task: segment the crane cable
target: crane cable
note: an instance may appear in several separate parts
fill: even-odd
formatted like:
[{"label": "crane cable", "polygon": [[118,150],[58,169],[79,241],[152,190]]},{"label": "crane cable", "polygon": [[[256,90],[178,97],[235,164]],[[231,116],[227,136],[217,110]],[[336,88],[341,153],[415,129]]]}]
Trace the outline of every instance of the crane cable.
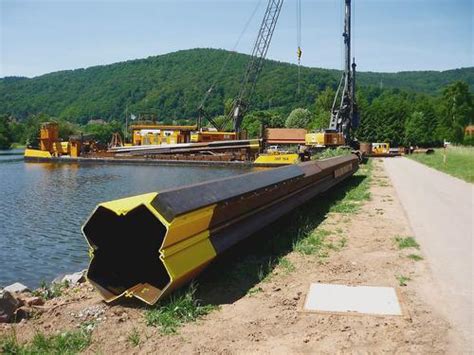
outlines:
[{"label": "crane cable", "polygon": [[244,26],[237,40],[228,55],[220,69],[218,74],[205,94],[199,105],[198,109],[202,109],[213,91],[215,87],[220,80],[231,58],[237,53],[236,50],[249,27],[257,12],[261,5],[263,0],[259,0],[256,5],[251,15]]},{"label": "crane cable", "polygon": [[298,72],[298,86],[297,91],[298,95],[300,94],[301,86],[301,61],[302,51],[301,46],[302,38],[301,33],[302,21],[301,4],[301,0],[297,0],[297,50]]}]

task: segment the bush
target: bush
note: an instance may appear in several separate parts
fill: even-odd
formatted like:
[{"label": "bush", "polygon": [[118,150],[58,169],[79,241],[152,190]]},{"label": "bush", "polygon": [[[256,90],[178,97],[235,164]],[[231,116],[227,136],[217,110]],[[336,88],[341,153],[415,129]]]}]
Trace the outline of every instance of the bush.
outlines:
[{"label": "bush", "polygon": [[467,134],[464,136],[463,145],[471,146],[474,146],[474,135],[470,134],[471,135]]}]

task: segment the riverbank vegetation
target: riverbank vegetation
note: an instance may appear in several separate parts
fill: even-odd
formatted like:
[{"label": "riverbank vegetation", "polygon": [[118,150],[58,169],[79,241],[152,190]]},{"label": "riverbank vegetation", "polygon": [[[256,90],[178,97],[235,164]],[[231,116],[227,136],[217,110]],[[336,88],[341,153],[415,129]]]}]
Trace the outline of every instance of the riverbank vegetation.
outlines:
[{"label": "riverbank vegetation", "polygon": [[0,348],[2,354],[11,355],[45,354],[76,354],[87,348],[91,342],[91,335],[90,331],[82,329],[81,330],[65,332],[59,334],[47,336],[38,332],[30,343],[23,344],[18,342],[17,338],[15,333],[0,339]]},{"label": "riverbank vegetation", "polygon": [[[12,77],[0,79],[0,148],[9,147],[12,142],[35,145],[37,138],[37,131],[41,122],[52,120],[60,122],[60,136],[66,140],[69,134],[94,133],[102,143],[109,142],[112,131],[124,132],[125,117],[154,118],[164,124],[194,124],[198,115],[197,109],[205,93],[213,87],[205,103],[206,112],[215,117],[224,115],[230,110],[232,98],[236,96],[240,79],[248,59],[246,55],[211,49],[196,49],[115,64],[53,73],[30,79]],[[360,141],[387,141],[394,145],[411,145],[427,146],[440,145],[445,139],[454,143],[472,143],[472,139],[464,138],[464,130],[474,115],[472,92],[474,85],[474,67],[443,72],[377,73],[358,73],[358,98],[361,120],[357,135]],[[251,110],[244,119],[243,126],[250,137],[258,137],[262,124],[272,127],[298,127],[314,130],[328,127],[330,110],[340,76],[340,71],[315,68],[302,68],[299,95],[297,88],[297,69],[295,65],[267,60],[251,102]],[[223,75],[220,70],[226,61],[227,65]]]},{"label": "riverbank vegetation", "polygon": [[453,147],[451,146],[446,149],[436,149],[434,154],[417,154],[409,155],[410,158],[414,160],[446,173],[464,180],[468,182],[474,183],[474,147]]},{"label": "riverbank vegetation", "polygon": [[199,318],[209,313],[218,307],[211,305],[202,305],[200,300],[196,299],[195,295],[196,291],[196,284],[192,284],[184,290],[179,291],[173,294],[162,303],[156,306],[150,307],[145,313],[145,318],[147,326],[152,326],[159,327],[161,332],[165,334],[175,333],[180,325],[197,320]]}]

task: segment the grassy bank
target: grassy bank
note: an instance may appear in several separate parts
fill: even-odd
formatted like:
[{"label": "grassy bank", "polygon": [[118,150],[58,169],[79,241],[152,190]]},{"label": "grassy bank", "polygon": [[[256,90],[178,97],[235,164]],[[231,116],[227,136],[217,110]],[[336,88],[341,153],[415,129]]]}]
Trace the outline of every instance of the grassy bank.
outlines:
[{"label": "grassy bank", "polygon": [[415,154],[408,156],[412,159],[438,170],[472,183],[474,182],[474,147],[449,147],[446,151],[446,163],[444,160],[444,149],[436,149],[434,154],[427,155],[425,154]]},{"label": "grassy bank", "polygon": [[41,333],[37,333],[31,342],[26,344],[20,344],[17,339],[15,333],[13,333],[9,336],[4,338],[0,338],[0,352],[3,354],[19,355],[40,354],[76,354],[86,349],[91,344],[91,335],[89,331],[83,330],[78,330],[76,331],[65,332],[54,335],[47,336]]}]

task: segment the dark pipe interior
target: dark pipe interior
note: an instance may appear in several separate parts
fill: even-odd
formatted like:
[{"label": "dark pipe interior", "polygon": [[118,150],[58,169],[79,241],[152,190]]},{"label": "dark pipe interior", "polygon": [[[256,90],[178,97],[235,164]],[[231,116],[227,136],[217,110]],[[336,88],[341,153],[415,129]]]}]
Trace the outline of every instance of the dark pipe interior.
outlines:
[{"label": "dark pipe interior", "polygon": [[94,257],[88,272],[89,278],[114,294],[118,295],[139,283],[148,283],[161,290],[169,283],[170,279],[163,264],[159,258],[159,249],[163,241],[166,230],[159,220],[143,205],[132,210],[124,216],[119,216],[104,207],[99,207],[83,229],[86,237],[95,250]]}]

